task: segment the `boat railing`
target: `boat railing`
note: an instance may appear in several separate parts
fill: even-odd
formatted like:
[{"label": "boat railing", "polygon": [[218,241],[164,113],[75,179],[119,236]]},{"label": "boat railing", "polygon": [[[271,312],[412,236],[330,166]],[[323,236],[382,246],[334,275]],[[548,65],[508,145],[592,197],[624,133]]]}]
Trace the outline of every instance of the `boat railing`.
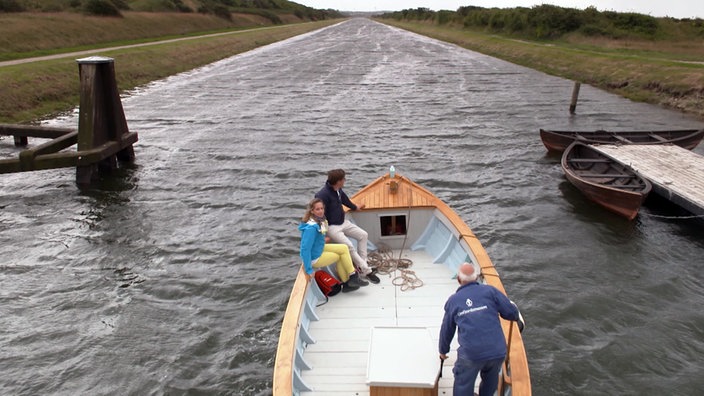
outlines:
[{"label": "boat railing", "polygon": [[446,225],[439,216],[440,212],[436,211],[435,216],[431,219],[423,232],[416,242],[411,246],[411,250],[425,250],[433,259],[433,263],[444,264],[454,272],[463,262],[471,262],[475,265],[477,265],[470,256],[468,247],[462,245],[462,239],[451,231],[451,228]]},{"label": "boat railing", "polygon": [[285,313],[277,350],[273,390],[274,396],[285,395],[297,395],[301,392],[312,390],[302,378],[301,370],[309,370],[313,367],[306,361],[303,355],[307,346],[316,342],[308,331],[311,322],[319,320],[315,307],[326,299],[315,282],[308,282],[301,267],[297,276]]}]

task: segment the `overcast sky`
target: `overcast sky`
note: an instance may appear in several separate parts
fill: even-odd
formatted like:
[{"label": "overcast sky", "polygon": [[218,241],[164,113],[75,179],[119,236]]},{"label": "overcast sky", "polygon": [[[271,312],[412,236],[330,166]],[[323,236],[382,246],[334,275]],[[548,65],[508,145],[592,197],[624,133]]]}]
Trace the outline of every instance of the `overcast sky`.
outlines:
[{"label": "overcast sky", "polygon": [[590,6],[594,6],[600,11],[635,12],[658,17],[667,16],[677,18],[704,18],[704,1],[700,0],[544,0],[440,0],[292,0],[298,3],[318,9],[334,9],[342,11],[394,11],[422,7],[434,10],[455,10],[462,6],[477,6],[487,8],[496,7],[500,8],[529,7],[542,4],[551,4],[568,8],[584,9]]}]

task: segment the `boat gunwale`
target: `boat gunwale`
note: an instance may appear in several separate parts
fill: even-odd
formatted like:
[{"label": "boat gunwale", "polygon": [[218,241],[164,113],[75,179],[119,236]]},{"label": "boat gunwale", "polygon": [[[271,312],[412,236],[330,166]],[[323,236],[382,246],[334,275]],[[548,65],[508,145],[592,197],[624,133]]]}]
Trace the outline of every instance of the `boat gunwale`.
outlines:
[{"label": "boat gunwale", "polygon": [[301,264],[297,273],[287,304],[279,336],[275,359],[272,389],[274,395],[293,395],[293,379],[295,352],[296,347],[295,341],[298,337],[298,333],[300,326],[300,320],[304,307],[309,281],[305,275],[304,266]]}]

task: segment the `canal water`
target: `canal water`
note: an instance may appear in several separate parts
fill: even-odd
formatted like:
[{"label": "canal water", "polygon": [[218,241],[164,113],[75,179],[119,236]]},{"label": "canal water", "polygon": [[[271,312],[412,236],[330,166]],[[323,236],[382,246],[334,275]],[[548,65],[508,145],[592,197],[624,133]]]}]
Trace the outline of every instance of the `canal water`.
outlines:
[{"label": "canal water", "polygon": [[[75,169],[0,175],[0,393],[11,395],[119,394],[124,395],[268,395],[281,320],[298,266],[296,226],[306,203],[323,184],[328,168],[347,169],[347,192],[351,194],[393,166],[449,203],[474,230],[495,262],[510,297],[520,305],[528,325],[524,332],[535,395],[693,395],[704,389],[704,287],[701,278],[704,237],[701,226],[664,205],[647,205],[634,222],[618,218],[589,202],[564,179],[557,157],[547,155],[538,135],[539,128],[592,130],[660,129],[702,127],[700,122],[679,113],[631,101],[582,85],[576,115],[567,112],[574,83],[365,19],[355,19],[237,56],[146,86],[122,99],[130,130],[139,132],[135,164],[81,192],[75,185]],[[76,113],[49,121],[47,125],[77,127]],[[18,155],[10,137],[0,141],[2,157]]]}]

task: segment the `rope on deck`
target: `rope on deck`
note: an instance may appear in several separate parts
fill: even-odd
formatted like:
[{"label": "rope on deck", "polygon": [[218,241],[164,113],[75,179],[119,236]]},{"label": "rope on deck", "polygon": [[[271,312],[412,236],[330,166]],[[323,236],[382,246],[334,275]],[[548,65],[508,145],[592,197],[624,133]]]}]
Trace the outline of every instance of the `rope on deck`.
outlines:
[{"label": "rope on deck", "polygon": [[400,287],[401,291],[411,290],[423,286],[423,281],[417,277],[416,272],[409,269],[413,264],[412,260],[400,258],[400,253],[398,258],[393,258],[393,253],[391,248],[385,245],[380,245],[376,251],[371,252],[368,256],[368,264],[376,269],[379,274],[389,275],[396,271],[399,271],[399,275],[392,279],[392,284]]}]

